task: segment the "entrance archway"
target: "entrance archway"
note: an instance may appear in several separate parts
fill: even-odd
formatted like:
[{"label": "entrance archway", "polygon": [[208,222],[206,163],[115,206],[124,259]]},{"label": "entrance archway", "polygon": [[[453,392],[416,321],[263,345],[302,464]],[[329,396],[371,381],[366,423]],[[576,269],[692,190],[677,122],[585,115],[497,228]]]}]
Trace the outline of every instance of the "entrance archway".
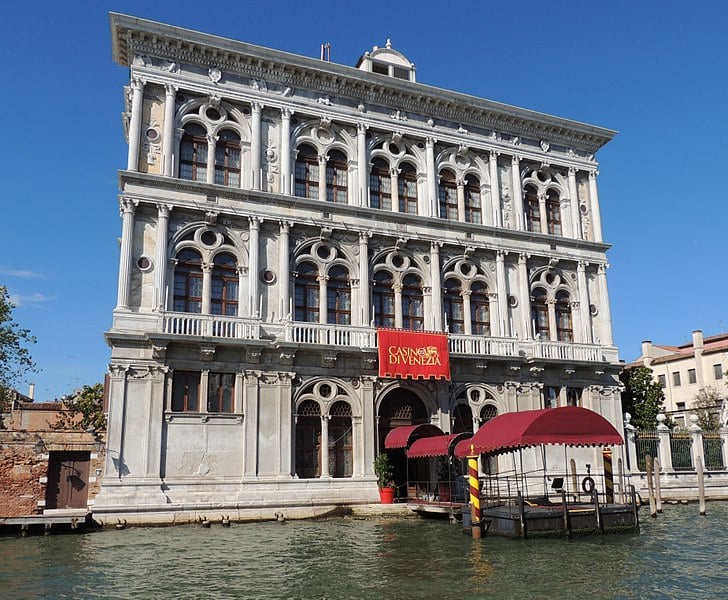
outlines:
[{"label": "entrance archway", "polygon": [[[378,414],[378,452],[384,452],[384,441],[389,431],[397,427],[429,423],[430,417],[424,403],[413,391],[398,388],[389,392],[380,403]],[[387,450],[387,452],[394,469],[395,482],[400,496],[404,495],[405,487],[408,479],[407,464],[405,449]],[[409,473],[409,479],[415,481],[419,479],[427,480],[430,474],[424,473]],[[426,461],[413,461],[418,463]]]}]

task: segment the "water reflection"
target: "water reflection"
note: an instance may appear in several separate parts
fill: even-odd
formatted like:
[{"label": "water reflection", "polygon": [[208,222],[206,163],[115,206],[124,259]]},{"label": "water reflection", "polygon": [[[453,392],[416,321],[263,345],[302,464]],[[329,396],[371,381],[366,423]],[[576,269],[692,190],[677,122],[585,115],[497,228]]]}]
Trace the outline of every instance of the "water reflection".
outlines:
[{"label": "water reflection", "polygon": [[183,526],[172,528],[143,528],[78,535],[0,539],[0,596],[4,598],[343,598],[568,598],[577,597],[616,598],[724,598],[728,584],[723,562],[728,540],[728,503],[712,503],[706,517],[700,517],[696,506],[667,506],[664,516],[643,522],[643,534],[576,539],[510,540],[488,537],[475,542],[457,526],[431,521],[389,521],[338,519],[316,521],[235,525],[231,528]]}]

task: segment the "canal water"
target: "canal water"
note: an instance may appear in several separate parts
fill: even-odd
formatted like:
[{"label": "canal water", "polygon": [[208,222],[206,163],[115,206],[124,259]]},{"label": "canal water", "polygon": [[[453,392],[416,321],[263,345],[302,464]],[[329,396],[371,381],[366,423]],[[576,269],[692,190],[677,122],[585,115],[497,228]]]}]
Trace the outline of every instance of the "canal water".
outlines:
[{"label": "canal water", "polygon": [[75,599],[187,598],[214,599],[241,598],[386,598],[390,599],[437,598],[563,599],[568,598],[629,599],[667,598],[700,599],[728,597],[728,503],[710,503],[707,516],[699,516],[697,505],[667,506],[664,514],[654,520],[642,509],[642,532],[638,535],[616,535],[575,539],[510,540],[490,537],[475,542],[458,526],[442,521],[412,520],[359,520],[340,518],[312,521],[252,523],[206,529],[198,526],[109,530],[83,534],[0,538],[0,599],[68,598]]}]

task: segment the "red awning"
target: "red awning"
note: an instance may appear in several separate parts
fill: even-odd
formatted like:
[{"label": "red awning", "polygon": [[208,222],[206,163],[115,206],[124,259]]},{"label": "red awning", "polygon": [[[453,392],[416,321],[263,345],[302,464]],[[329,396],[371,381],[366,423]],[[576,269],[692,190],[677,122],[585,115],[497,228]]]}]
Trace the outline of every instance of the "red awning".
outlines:
[{"label": "red awning", "polygon": [[451,454],[454,447],[457,442],[471,435],[468,433],[458,433],[456,434],[450,434],[428,437],[419,439],[414,442],[406,453],[408,458],[417,458],[437,456],[447,456]]},{"label": "red awning", "polygon": [[605,418],[593,411],[579,407],[566,406],[557,408],[507,413],[495,417],[482,426],[472,438],[459,442],[455,449],[455,455],[461,458],[474,454],[497,454],[510,452],[522,448],[546,444],[560,444],[574,446],[602,446],[623,444],[622,436]]},{"label": "red awning", "polygon": [[390,430],[386,436],[384,444],[385,449],[407,448],[416,440],[420,438],[443,435],[444,432],[437,426],[429,424],[414,425],[399,427]]}]

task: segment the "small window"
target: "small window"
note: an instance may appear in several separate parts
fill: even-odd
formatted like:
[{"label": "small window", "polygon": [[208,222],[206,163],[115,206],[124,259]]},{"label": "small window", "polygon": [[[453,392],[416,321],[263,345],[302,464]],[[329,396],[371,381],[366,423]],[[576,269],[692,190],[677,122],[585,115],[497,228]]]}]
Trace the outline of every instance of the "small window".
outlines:
[{"label": "small window", "polygon": [[686,403],[684,402],[677,402],[676,405],[676,409],[679,410],[685,410],[686,406]]},{"label": "small window", "polygon": [[696,376],[696,370],[694,369],[688,369],[688,373],[689,383],[694,385],[697,381]]},{"label": "small window", "polygon": [[172,397],[172,411],[179,412],[197,412],[199,404],[198,400],[200,380],[200,372],[175,371],[173,376]]},{"label": "small window", "polygon": [[673,372],[672,375],[673,381],[673,385],[677,387],[681,385],[681,381],[680,374],[679,372]]},{"label": "small window", "polygon": [[545,386],[543,390],[544,408],[554,408],[558,406],[559,388],[550,386]]},{"label": "small window", "polygon": [[231,373],[209,373],[208,382],[207,411],[215,413],[229,413],[233,412],[234,402],[234,393],[235,375]]},{"label": "small window", "polygon": [[385,75],[388,75],[388,65],[377,61],[372,61],[372,72]]},{"label": "small window", "polygon": [[666,388],[666,377],[663,373],[662,375],[658,375],[658,381],[660,385],[662,388]]},{"label": "small window", "polygon": [[722,365],[720,364],[714,364],[713,367],[714,375],[714,379],[719,380],[723,378],[723,372]]}]

